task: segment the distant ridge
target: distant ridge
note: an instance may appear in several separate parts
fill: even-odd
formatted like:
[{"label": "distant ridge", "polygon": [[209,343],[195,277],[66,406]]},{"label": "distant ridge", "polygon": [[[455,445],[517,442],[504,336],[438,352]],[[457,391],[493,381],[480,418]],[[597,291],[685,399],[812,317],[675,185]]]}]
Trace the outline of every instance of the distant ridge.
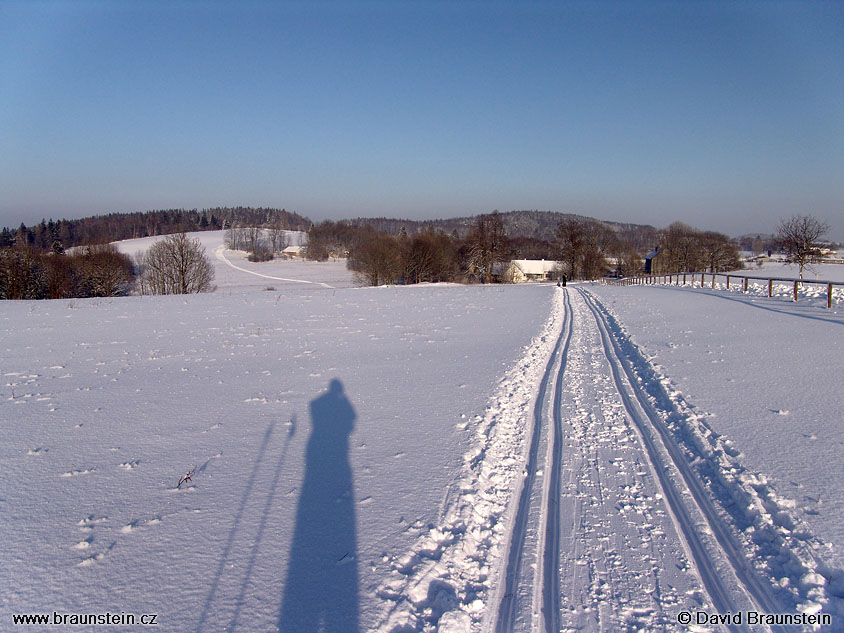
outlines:
[{"label": "distant ridge", "polygon": [[[630,223],[611,222],[577,214],[550,211],[528,210],[516,210],[507,212],[498,212],[509,238],[526,238],[551,241],[558,224],[564,220],[570,219],[601,222],[620,236],[634,243],[640,240],[630,238],[634,236],[650,240],[652,235],[656,235],[656,230],[653,226]],[[410,235],[431,229],[438,230],[451,234],[456,231],[458,236],[465,237],[478,215],[431,220],[416,220],[385,218],[357,218],[344,221],[353,226],[369,226],[389,234],[397,235],[403,227]]]},{"label": "distant ridge", "polygon": [[[43,222],[32,226],[4,229],[0,239],[0,248],[23,239],[32,247],[47,249],[55,242],[61,243],[64,248],[75,246],[174,233],[223,229],[233,225],[248,226],[278,226],[289,230],[306,231],[314,224],[308,217],[277,208],[239,207],[216,207],[204,209],[168,209],[98,215],[78,219]],[[622,239],[641,248],[652,248],[657,230],[649,225],[605,221],[577,214],[534,210],[516,210],[499,213],[508,237],[553,242],[555,230],[559,223],[568,219],[600,222],[612,230]],[[397,236],[402,229],[411,235],[433,229],[464,238],[481,214],[478,215],[428,220],[416,220],[380,217],[337,220],[353,227],[369,226],[376,230]]]}]

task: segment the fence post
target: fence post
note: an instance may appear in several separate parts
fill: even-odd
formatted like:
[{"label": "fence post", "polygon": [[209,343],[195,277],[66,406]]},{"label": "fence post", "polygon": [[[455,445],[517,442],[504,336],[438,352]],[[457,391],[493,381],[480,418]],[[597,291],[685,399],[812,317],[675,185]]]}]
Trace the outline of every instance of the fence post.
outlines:
[{"label": "fence post", "polygon": [[713,290],[715,287],[715,282],[716,276],[713,272],[712,277],[712,284],[711,286]]},{"label": "fence post", "polygon": [[773,280],[771,279],[769,279],[768,286],[768,296],[771,297],[772,297],[772,292]]},{"label": "fence post", "polygon": [[686,274],[684,271],[683,276],[683,284],[685,287],[686,283]]},{"label": "fence post", "polygon": [[729,291],[730,289],[730,276],[728,275],[726,275],[726,290]]},{"label": "fence post", "polygon": [[748,292],[748,280],[745,276],[744,281],[744,288],[743,288],[745,293]]},{"label": "fence post", "polygon": [[793,301],[796,302],[798,301],[798,280],[794,280],[793,297]]},{"label": "fence post", "polygon": [[827,303],[827,308],[831,308],[832,306],[833,284],[829,283],[827,288],[828,292]]}]

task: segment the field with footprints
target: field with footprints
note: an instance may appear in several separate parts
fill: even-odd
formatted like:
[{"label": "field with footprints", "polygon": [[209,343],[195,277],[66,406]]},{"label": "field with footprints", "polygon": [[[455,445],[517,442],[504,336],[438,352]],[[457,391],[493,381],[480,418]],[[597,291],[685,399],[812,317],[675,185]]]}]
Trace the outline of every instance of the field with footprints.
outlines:
[{"label": "field with footprints", "polygon": [[[360,288],[342,261],[250,263],[217,233],[198,234],[216,269],[217,291],[204,295],[1,303],[0,319],[0,631],[20,630],[14,618],[111,613],[122,619],[112,630],[141,631],[140,616],[155,615],[159,630],[202,633],[220,631],[355,632],[758,631],[844,630],[844,443],[843,433],[844,312],[839,301],[829,310],[821,296],[800,301],[707,288],[537,284]],[[130,255],[149,246],[148,238],[119,244]],[[745,620],[695,623],[694,619],[741,614]],[[773,614],[767,624],[747,625],[749,613]]]}]

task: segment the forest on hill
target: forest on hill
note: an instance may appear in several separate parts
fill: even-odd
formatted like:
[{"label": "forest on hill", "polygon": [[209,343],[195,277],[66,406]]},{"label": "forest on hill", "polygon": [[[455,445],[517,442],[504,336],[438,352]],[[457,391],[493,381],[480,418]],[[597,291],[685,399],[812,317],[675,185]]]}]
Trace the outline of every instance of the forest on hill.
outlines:
[{"label": "forest on hill", "polygon": [[[124,294],[132,289],[139,268],[103,246],[119,240],[211,230],[227,230],[227,245],[243,250],[239,242],[248,243],[251,261],[265,261],[281,254],[280,241],[266,238],[287,231],[304,231],[309,235],[303,254],[310,259],[346,258],[350,268],[367,284],[439,282],[500,282],[508,280],[507,265],[513,260],[545,260],[557,263],[550,278],[595,279],[606,275],[627,276],[640,273],[647,253],[660,249],[653,272],[672,272],[697,270],[724,271],[742,267],[737,243],[719,232],[703,231],[678,222],[661,229],[646,225],[602,221],[574,214],[545,211],[516,211],[425,221],[385,218],[361,218],[313,223],[309,218],[278,208],[218,207],[200,210],[169,209],[135,213],[117,213],[72,220],[49,221],[0,231],[0,298],[51,298]],[[93,283],[91,278],[103,265],[114,271],[112,284]],[[236,240],[249,233],[251,240]]]},{"label": "forest on hill", "polygon": [[38,224],[29,227],[22,223],[17,229],[3,228],[0,232],[0,249],[14,246],[42,251],[60,251],[77,246],[104,244],[121,240],[186,232],[224,229],[235,225],[246,226],[277,227],[286,230],[307,231],[311,224],[309,219],[298,214],[275,208],[229,207],[218,207],[200,210],[169,209],[127,213],[114,213],[87,217],[79,219],[43,220]]}]

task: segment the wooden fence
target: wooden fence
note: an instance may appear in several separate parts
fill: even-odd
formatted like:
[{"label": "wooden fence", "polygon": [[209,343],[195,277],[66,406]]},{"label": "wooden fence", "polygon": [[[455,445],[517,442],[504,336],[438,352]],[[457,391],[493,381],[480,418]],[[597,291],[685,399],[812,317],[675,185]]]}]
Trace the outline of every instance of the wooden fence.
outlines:
[{"label": "wooden fence", "polygon": [[835,286],[844,287],[844,282],[835,282],[824,280],[815,280],[750,276],[733,273],[714,273],[689,272],[683,273],[645,275],[619,279],[604,279],[603,282],[612,285],[652,285],[656,284],[679,285],[693,285],[699,281],[700,288],[709,285],[713,290],[716,286],[716,278],[724,279],[726,289],[730,290],[735,280],[743,292],[748,292],[750,281],[767,283],[767,292],[769,297],[773,296],[773,282],[784,283],[793,286],[793,301],[798,301],[798,290],[800,285],[806,286],[813,285],[826,286],[827,308],[831,308],[833,301],[833,291]]}]

